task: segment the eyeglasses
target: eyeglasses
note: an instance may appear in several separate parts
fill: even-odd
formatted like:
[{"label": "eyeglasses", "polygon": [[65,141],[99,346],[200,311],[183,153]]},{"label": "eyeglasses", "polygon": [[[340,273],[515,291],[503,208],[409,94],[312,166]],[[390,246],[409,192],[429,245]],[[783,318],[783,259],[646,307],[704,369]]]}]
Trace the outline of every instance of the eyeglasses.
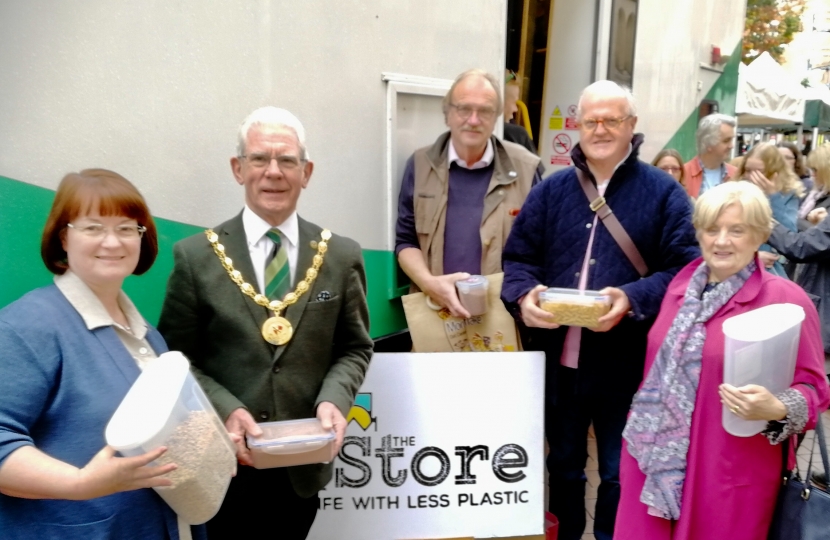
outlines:
[{"label": "eyeglasses", "polygon": [[672,166],[665,166],[661,167],[658,167],[662,170],[669,173],[680,172],[682,169],[680,167]]},{"label": "eyeglasses", "polygon": [[241,155],[240,158],[247,159],[249,164],[256,169],[261,169],[270,166],[271,161],[276,160],[278,168],[283,172],[292,172],[298,169],[305,161],[295,156],[288,155],[272,156],[269,154],[257,153],[255,154]]},{"label": "eyeglasses", "polygon": [[468,105],[463,105],[451,104],[450,106],[454,108],[457,114],[461,119],[466,120],[470,118],[474,112],[481,121],[490,121],[494,119],[496,114],[496,110],[490,107],[478,108]]},{"label": "eyeglasses", "polygon": [[88,237],[98,239],[104,238],[110,230],[120,239],[132,239],[141,238],[147,229],[145,226],[135,225],[120,225],[111,229],[101,224],[96,223],[85,225],[74,225],[68,222],[67,227],[71,228]]},{"label": "eyeglasses", "polygon": [[595,119],[591,118],[583,120],[578,124],[591,132],[594,130],[601,124],[608,130],[615,130],[625,121],[632,117],[629,114],[628,116],[617,118]]}]

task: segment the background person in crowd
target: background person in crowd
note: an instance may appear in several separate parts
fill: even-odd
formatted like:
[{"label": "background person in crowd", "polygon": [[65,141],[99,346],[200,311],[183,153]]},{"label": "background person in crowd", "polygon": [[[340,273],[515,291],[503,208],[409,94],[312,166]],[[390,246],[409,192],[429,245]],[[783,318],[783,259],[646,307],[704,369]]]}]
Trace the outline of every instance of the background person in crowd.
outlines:
[{"label": "background person in crowd", "polygon": [[[284,109],[266,106],[251,113],[239,128],[237,153],[230,161],[232,173],[245,192],[245,207],[238,215],[213,230],[247,288],[234,282],[214,251],[211,239],[201,232],[174,245],[174,263],[158,327],[172,348],[180,350],[191,360],[195,374],[228,429],[240,437],[236,454],[241,465],[215,518],[207,523],[210,539],[217,540],[262,534],[262,518],[276,520],[280,538],[305,539],[317,513],[318,492],[332,478],[332,463],[260,470],[254,469],[244,436],[260,437],[262,430],[256,423],[318,417],[324,428],[336,430],[335,455],[342,443],[348,414],[369,363],[373,345],[368,333],[369,318],[366,297],[366,281],[360,245],[349,239],[330,233],[297,216],[296,205],[314,170],[305,146],[305,131],[298,118]],[[269,302],[288,304],[276,314]],[[251,299],[243,290],[261,295]]]},{"label": "background person in crowd", "polygon": [[523,125],[513,123],[516,114],[519,110],[517,104],[521,91],[521,85],[515,72],[508,70],[505,79],[504,94],[503,129],[503,140],[521,145],[527,149],[532,153],[536,155],[537,151],[529,134]]},{"label": "background person in crowd", "polygon": [[[734,540],[766,539],[781,481],[782,441],[813,426],[830,401],[823,370],[817,311],[802,290],[791,282],[763,271],[755,253],[769,234],[772,214],[766,196],[755,186],[746,182],[731,182],[709,190],[697,200],[693,220],[704,256],[686,266],[671,283],[649,336],[645,378],[634,400],[624,434],[625,441],[621,463],[622,494],[616,522],[615,540],[689,540],[723,538]],[[788,389],[775,396],[762,386],[750,385],[738,388],[724,383],[724,320],[773,303],[797,303],[807,314],[802,325],[794,381]],[[740,419],[769,421],[763,433],[750,437],[738,437],[728,434],[721,424],[724,405]],[[794,462],[794,453],[790,447],[790,467]]]},{"label": "background person in crowd", "polygon": [[798,209],[797,231],[807,230],[823,220],[822,213],[816,210],[823,209],[826,216],[826,211],[830,206],[830,197],[828,193],[828,185],[830,185],[830,145],[826,144],[813,150],[807,158],[808,167],[814,172],[812,187]]},{"label": "background person in crowd", "polygon": [[[585,88],[578,102],[579,142],[571,153],[576,167],[594,185],[627,232],[648,267],[644,278],[590,207],[575,168],[558,171],[532,191],[516,221],[504,251],[505,278],[501,298],[514,316],[531,330],[525,349],[545,351],[548,361],[546,373],[546,434],[550,450],[548,457],[550,509],[560,520],[559,539],[568,540],[581,539],[585,526],[584,503],[588,429],[592,422],[597,442],[600,480],[595,511],[594,533],[599,540],[611,539],[619,496],[619,461],[622,431],[632,397],[641,380],[647,334],[669,282],[676,272],[699,254],[691,222],[691,207],[682,187],[667,174],[637,159],[643,135],[633,133],[637,120],[634,99],[630,92],[611,81],[599,81]],[[578,327],[558,327],[538,305],[539,292],[551,286],[600,291],[612,300],[611,311],[599,320],[600,326],[592,331]]]},{"label": "background person in crowd", "polygon": [[[745,158],[739,170],[738,177],[755,184],[768,196],[774,219],[790,230],[795,231],[799,200],[803,193],[803,186],[785,162],[777,148],[769,143],[761,143],[750,149]],[[772,272],[782,277],[788,277],[778,256],[768,244],[762,244],[760,257],[766,267]]]},{"label": "background person in crowd", "polygon": [[432,146],[419,149],[407,161],[399,197],[395,250],[400,266],[412,281],[414,288],[421,290],[456,317],[469,318],[469,313],[459,302],[455,283],[472,275],[490,275],[501,271],[502,249],[514,220],[532,186],[540,180],[537,168],[540,158],[519,145],[501,141],[492,135],[497,117],[503,111],[498,81],[492,74],[474,68],[459,75],[444,98],[443,109],[449,131],[441,135]]},{"label": "background person in crowd", "polygon": [[[826,209],[825,219],[809,229],[796,233],[779,224],[775,224],[769,239],[769,244],[793,263],[798,263],[798,267],[793,280],[811,296],[818,307],[821,321],[821,333],[825,354],[825,373],[830,373],[830,220],[826,219]],[[817,152],[825,147],[821,147],[811,152],[811,157]]]},{"label": "background person in crowd", "polygon": [[737,172],[735,168],[727,162],[730,158],[733,147],[737,122],[734,117],[722,114],[713,114],[705,117],[700,120],[696,134],[696,142],[698,154],[684,165],[686,181],[685,187],[687,192],[692,198],[696,198],[707,190],[731,178],[735,178]]},{"label": "background person in crowd", "polygon": [[[111,538],[145,540],[180,539],[176,515],[151,488],[172,485],[164,475],[175,468],[175,464],[149,466],[167,450],[163,447],[134,458],[115,457],[115,450],[105,445],[104,432],[108,422],[146,363],[167,350],[163,337],[145,321],[121,288],[126,276],[145,273],[154,263],[158,251],[155,225],[144,200],[132,184],[116,173],[99,168],[66,175],[59,185],[42,235],[41,254],[46,267],[55,275],[54,284],[31,292],[0,311],[0,535],[5,539],[84,538]],[[192,529],[194,537],[205,538],[203,525]],[[191,529],[183,524],[182,538],[190,538]]]},{"label": "background person in crowd", "polygon": [[777,144],[778,150],[790,169],[801,181],[807,191],[812,190],[813,183],[809,169],[805,165],[804,158],[797,145],[789,141],[782,141]]},{"label": "background person in crowd", "polygon": [[671,149],[664,149],[657,154],[652,162],[653,165],[669,174],[682,185],[684,185],[685,175],[682,158],[677,150]]}]

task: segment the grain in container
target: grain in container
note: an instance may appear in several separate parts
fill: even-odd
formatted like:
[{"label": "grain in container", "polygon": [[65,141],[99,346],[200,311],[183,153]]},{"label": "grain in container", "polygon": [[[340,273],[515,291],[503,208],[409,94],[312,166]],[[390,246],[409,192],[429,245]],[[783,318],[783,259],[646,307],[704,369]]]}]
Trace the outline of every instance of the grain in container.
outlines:
[{"label": "grain in container", "polygon": [[105,429],[106,442],[125,457],[140,455],[164,445],[168,450],[152,464],[157,465],[175,463],[178,468],[165,475],[173,482],[171,486],[154,488],[181,519],[192,525],[202,524],[210,519],[218,512],[236,467],[235,447],[229,438],[222,422],[190,371],[189,361],[180,352],[166,352],[148,364],[125,396]]}]

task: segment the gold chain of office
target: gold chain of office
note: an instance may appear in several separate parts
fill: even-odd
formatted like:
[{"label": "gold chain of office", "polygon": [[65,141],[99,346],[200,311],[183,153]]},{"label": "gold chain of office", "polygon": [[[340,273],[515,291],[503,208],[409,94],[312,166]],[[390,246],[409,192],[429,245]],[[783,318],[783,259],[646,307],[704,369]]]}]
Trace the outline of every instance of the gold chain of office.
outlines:
[{"label": "gold chain of office", "polygon": [[226,255],[224,246],[218,242],[219,237],[213,230],[207,229],[205,233],[217,256],[233,282],[237,284],[241,292],[250,298],[259,305],[273,311],[275,315],[266,320],[262,327],[261,332],[264,339],[270,343],[278,346],[283,345],[289,341],[293,335],[293,328],[290,322],[279,314],[297,301],[310,287],[318,275],[324,259],[324,255],[327,251],[328,243],[332,235],[328,228],[321,231],[321,241],[317,243],[317,253],[313,258],[312,266],[306,270],[305,278],[298,282],[294,292],[289,292],[280,300],[269,300],[265,295],[257,293],[252,285],[244,280],[241,273],[234,268],[232,259]]}]

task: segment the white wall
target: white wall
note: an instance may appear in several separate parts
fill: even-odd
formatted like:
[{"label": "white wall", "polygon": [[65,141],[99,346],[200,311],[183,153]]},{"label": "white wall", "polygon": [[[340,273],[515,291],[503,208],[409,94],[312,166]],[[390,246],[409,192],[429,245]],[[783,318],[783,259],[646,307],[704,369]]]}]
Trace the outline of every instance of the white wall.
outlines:
[{"label": "white wall", "polygon": [[[731,54],[742,38],[745,0],[639,0],[636,39],[633,90],[637,99],[639,117],[637,131],[645,133],[645,142],[641,150],[641,159],[650,160],[667,143],[698,105],[721,74],[700,68],[701,61],[707,63],[711,57],[711,45],[720,46],[723,55]],[[558,0],[553,3],[548,44],[544,109],[541,124],[540,154],[548,172],[558,169],[550,164],[554,132],[549,129],[549,119],[557,104],[561,108],[576,102],[582,89],[597,78],[593,70],[596,20],[600,20],[597,56],[599,78],[605,78],[607,71],[607,52],[610,23],[610,0]],[[573,139],[577,140],[579,132],[573,131]]]},{"label": "white wall", "polygon": [[213,1],[153,0],[127,3],[113,0],[4,0],[0,10],[0,175],[53,189],[65,172],[91,167],[112,168],[137,184],[158,216],[200,225],[211,226],[237,213],[243,202],[243,192],[230,175],[229,159],[235,151],[236,129],[247,113],[269,103],[292,110],[306,125],[308,147],[317,169],[300,203],[300,212],[309,219],[360,241],[364,248],[383,248],[385,85],[380,79],[383,71],[450,79],[472,66],[503,74],[506,18],[505,0],[411,0],[407,1],[305,0]]},{"label": "white wall", "polygon": [[711,0],[673,1],[669,10],[665,0],[640,0],[636,46],[633,90],[641,110],[637,131],[646,134],[640,157],[649,161],[670,139],[703,99],[721,74],[700,68],[701,63],[708,64],[711,58],[711,46],[719,46],[723,55],[730,55],[741,40],[744,26],[745,0]]}]

